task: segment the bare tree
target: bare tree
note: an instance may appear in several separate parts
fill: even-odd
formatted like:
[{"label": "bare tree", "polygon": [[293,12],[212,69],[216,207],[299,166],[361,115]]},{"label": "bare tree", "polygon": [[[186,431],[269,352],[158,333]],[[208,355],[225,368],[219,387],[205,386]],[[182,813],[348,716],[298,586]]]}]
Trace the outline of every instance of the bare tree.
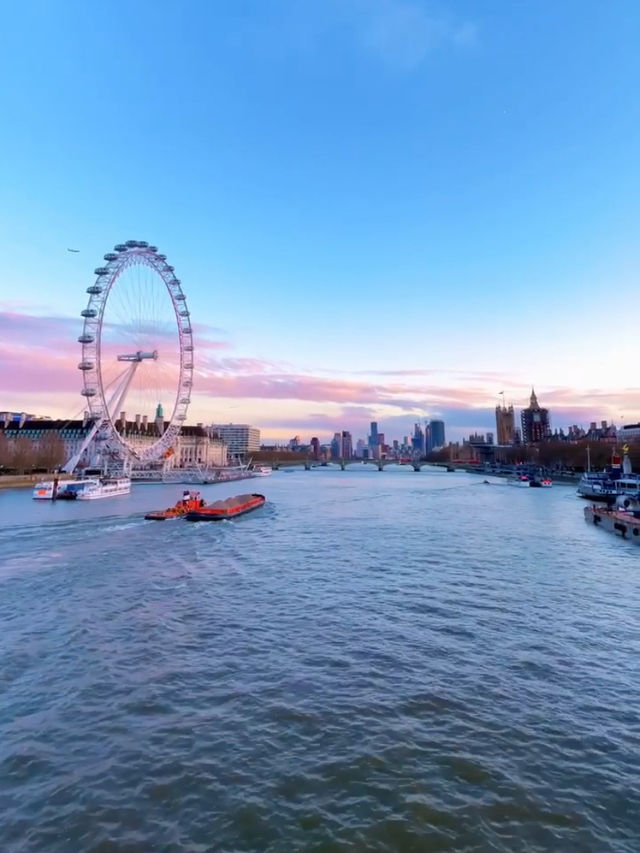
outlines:
[{"label": "bare tree", "polygon": [[43,468],[49,471],[59,467],[64,462],[65,454],[64,442],[57,433],[52,433],[44,436],[40,441],[35,456],[35,466],[39,468]]},{"label": "bare tree", "polygon": [[12,449],[10,465],[16,473],[23,474],[33,467],[35,459],[35,448],[32,440],[26,437],[20,436],[12,442]]},{"label": "bare tree", "polygon": [[12,453],[10,443],[4,433],[0,433],[0,472],[11,466]]}]

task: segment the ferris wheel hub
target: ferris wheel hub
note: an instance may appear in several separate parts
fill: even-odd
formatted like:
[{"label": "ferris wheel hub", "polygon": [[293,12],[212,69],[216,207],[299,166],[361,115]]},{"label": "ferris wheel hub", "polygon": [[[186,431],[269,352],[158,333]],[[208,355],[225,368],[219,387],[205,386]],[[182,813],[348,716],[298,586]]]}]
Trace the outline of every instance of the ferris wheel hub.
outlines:
[{"label": "ferris wheel hub", "polygon": [[117,360],[121,362],[140,362],[147,359],[158,360],[158,350],[150,352],[137,351],[136,353],[118,355]]}]

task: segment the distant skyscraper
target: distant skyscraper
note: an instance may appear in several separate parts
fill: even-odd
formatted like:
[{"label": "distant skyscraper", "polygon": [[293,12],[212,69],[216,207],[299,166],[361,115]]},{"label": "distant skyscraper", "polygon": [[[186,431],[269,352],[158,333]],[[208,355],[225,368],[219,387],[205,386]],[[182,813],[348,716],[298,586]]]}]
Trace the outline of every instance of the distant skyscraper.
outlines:
[{"label": "distant skyscraper", "polygon": [[414,423],[414,433],[412,441],[412,445],[414,452],[423,455],[425,451],[425,436],[421,426],[419,423]]},{"label": "distant skyscraper", "polygon": [[514,410],[512,404],[509,407],[497,405],[495,409],[497,441],[498,445],[512,445],[515,441],[515,421]]},{"label": "distant skyscraper", "polygon": [[336,460],[341,457],[341,443],[341,433],[336,432],[331,442],[330,447],[331,459]]},{"label": "distant skyscraper", "polygon": [[371,422],[370,424],[369,447],[374,448],[378,446],[378,426],[377,422]]},{"label": "distant skyscraper", "polygon": [[341,438],[341,445],[342,453],[341,455],[343,459],[353,459],[353,451],[352,436],[349,431],[342,431]]},{"label": "distant skyscraper", "polygon": [[429,424],[431,449],[441,448],[445,446],[445,423],[441,420],[431,420]]},{"label": "distant skyscraper", "polygon": [[529,407],[521,411],[522,442],[526,444],[539,442],[545,439],[551,434],[549,413],[548,409],[539,406],[534,389],[532,388]]},{"label": "distant skyscraper", "polygon": [[310,443],[312,450],[313,458],[317,460],[320,456],[320,445],[318,437],[312,437]]}]

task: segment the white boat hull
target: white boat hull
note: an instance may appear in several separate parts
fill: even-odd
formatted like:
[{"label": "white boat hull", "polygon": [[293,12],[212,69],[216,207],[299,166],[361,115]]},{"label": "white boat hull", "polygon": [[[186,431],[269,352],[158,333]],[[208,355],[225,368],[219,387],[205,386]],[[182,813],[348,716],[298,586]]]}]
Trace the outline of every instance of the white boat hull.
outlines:
[{"label": "white boat hull", "polygon": [[[35,485],[32,496],[34,500],[53,500],[54,496],[54,480],[50,481],[44,481]],[[60,480],[57,486],[57,495],[64,491],[69,487],[81,485],[85,481],[81,480]]]},{"label": "white boat hull", "polygon": [[93,500],[112,497],[129,494],[131,490],[131,482],[127,480],[122,480],[112,483],[107,482],[97,484],[79,491],[76,497],[77,500]]}]

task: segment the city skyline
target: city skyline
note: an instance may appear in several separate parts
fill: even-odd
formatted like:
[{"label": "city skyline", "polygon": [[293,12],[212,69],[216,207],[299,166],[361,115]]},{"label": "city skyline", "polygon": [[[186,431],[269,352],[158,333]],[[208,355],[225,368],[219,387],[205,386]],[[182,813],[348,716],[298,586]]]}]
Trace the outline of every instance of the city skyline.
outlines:
[{"label": "city skyline", "polygon": [[[544,18],[536,8],[462,2],[450,7],[414,0],[262,4],[254,0],[243,5],[243,14],[197,2],[186,10],[143,2],[134,6],[8,8],[3,21],[7,43],[0,64],[9,85],[0,94],[0,108],[11,131],[0,140],[0,180],[4,190],[0,236],[0,393],[7,408],[72,417],[82,410],[78,336],[93,269],[116,242],[130,238],[154,241],[166,252],[181,277],[193,319],[197,369],[189,421],[254,423],[272,440],[344,429],[363,436],[370,421],[384,422],[387,435],[403,435],[416,420],[442,418],[451,440],[493,428],[497,401],[524,408],[533,384],[555,427],[604,419],[620,424],[640,420],[633,361],[635,326],[628,294],[633,294],[640,255],[635,236],[640,172],[634,140],[639,112],[634,91],[640,11],[629,1],[611,8],[569,1]],[[599,334],[613,320],[617,339],[602,352],[586,347],[585,330]],[[161,45],[172,45],[170,69]]]}]

